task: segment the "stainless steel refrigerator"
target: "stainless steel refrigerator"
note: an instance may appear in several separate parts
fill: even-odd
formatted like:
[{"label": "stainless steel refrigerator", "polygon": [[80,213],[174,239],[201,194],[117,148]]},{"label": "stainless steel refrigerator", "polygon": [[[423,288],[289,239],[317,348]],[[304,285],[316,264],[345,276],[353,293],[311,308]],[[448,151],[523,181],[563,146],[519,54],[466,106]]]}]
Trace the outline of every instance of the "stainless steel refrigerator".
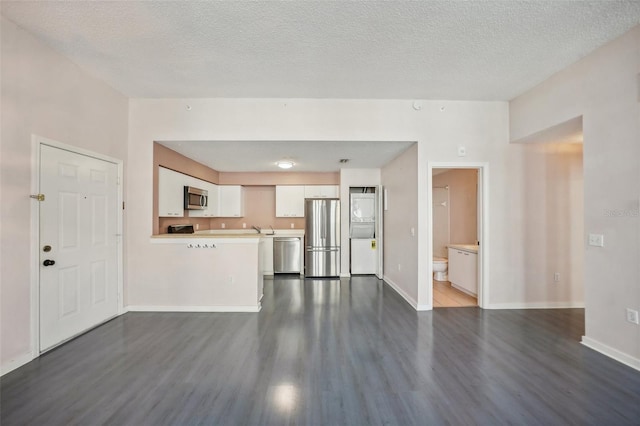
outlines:
[{"label": "stainless steel refrigerator", "polygon": [[339,276],[340,272],[340,203],[338,199],[306,199],[305,204],[305,216],[306,220],[305,233],[305,277],[328,277]]}]

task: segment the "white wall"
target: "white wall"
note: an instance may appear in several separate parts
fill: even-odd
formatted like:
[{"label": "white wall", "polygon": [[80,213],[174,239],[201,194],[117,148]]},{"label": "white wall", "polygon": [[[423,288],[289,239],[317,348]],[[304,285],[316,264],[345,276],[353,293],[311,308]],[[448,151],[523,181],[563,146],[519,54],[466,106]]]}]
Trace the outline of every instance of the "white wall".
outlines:
[{"label": "white wall", "polygon": [[640,327],[625,321],[625,307],[640,310],[640,229],[638,213],[640,194],[640,116],[638,78],[640,71],[640,26],[553,76],[530,91],[514,99],[510,104],[511,141],[525,139],[530,135],[582,115],[584,142],[584,209],[585,233],[603,233],[605,246],[601,248],[585,246],[584,269],[584,280],[586,319],[585,343],[640,368]]},{"label": "white wall", "polygon": [[350,277],[350,240],[349,235],[350,213],[350,202],[349,187],[375,187],[381,184],[381,173],[380,169],[341,169],[340,174],[341,221],[341,276]]},{"label": "white wall", "polygon": [[[520,236],[523,246],[517,260],[521,268],[514,280],[523,284],[518,288],[517,299],[523,300],[528,307],[546,306],[551,307],[584,307],[584,278],[583,274],[584,242],[584,213],[582,144],[527,143],[518,145],[523,154],[515,164],[522,172],[521,178],[516,181],[512,189],[511,200],[519,216],[519,224],[513,229],[514,235]],[[512,307],[511,303],[507,302],[493,307]],[[560,274],[559,282],[554,281],[556,271]]]},{"label": "white wall", "polygon": [[386,204],[387,208],[384,212],[384,279],[389,283],[414,307],[418,308],[418,206],[418,145],[413,145],[382,169],[382,183],[386,191],[387,200]]},{"label": "white wall", "polygon": [[[127,217],[129,228],[128,238],[127,303],[134,305],[169,305],[180,297],[180,283],[156,282],[149,279],[151,271],[144,267],[144,258],[156,254],[148,239],[152,231],[152,141],[157,140],[250,140],[370,141],[374,150],[376,141],[417,141],[418,207],[425,213],[427,188],[426,164],[430,158],[448,162],[457,159],[457,143],[464,142],[469,153],[465,161],[489,161],[497,169],[495,190],[491,194],[498,209],[506,204],[497,200],[503,192],[501,182],[507,181],[509,160],[508,127],[508,103],[501,102],[424,101],[422,110],[415,111],[412,100],[344,100],[285,99],[131,99],[130,104],[129,131]],[[423,268],[427,264],[417,262],[420,249],[426,259],[426,215],[416,213],[418,251],[405,251],[407,265],[416,265],[417,270],[407,271],[398,284],[411,289],[420,304],[426,304],[429,281]],[[395,234],[385,232],[385,244],[401,246],[409,233]],[[494,266],[497,281],[506,276],[499,263]],[[513,248],[498,244],[496,259]],[[497,241],[511,238],[507,229],[496,233]],[[159,286],[170,290],[160,294],[155,291]],[[174,268],[176,265],[156,265],[155,268]],[[398,169],[399,178],[404,172]],[[520,247],[521,241],[512,244]],[[192,110],[185,109],[188,103]]]},{"label": "white wall", "polygon": [[31,302],[30,298],[31,260],[30,209],[33,202],[28,196],[31,192],[32,155],[31,136],[34,134],[119,159],[126,159],[128,104],[126,98],[103,83],[90,76],[69,60],[48,48],[5,18],[1,18],[1,100],[2,104],[0,160],[0,209],[2,220],[0,244],[1,341],[0,362],[4,371],[20,360],[28,359],[31,353]]}]

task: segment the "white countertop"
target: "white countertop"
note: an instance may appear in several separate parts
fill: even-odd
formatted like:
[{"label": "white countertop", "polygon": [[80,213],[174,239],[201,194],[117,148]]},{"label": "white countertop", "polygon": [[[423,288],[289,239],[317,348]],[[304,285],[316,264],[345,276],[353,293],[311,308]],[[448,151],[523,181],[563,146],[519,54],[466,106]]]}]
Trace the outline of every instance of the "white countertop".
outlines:
[{"label": "white countertop", "polygon": [[464,251],[473,253],[477,253],[478,252],[479,246],[475,244],[450,244],[446,246],[449,248],[456,249]]}]

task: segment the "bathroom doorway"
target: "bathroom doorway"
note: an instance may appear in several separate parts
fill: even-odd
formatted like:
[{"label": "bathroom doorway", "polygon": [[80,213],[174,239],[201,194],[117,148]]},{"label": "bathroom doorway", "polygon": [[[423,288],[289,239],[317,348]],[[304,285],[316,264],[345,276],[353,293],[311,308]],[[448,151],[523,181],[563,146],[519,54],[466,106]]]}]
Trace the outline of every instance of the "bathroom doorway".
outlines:
[{"label": "bathroom doorway", "polygon": [[430,169],[431,175],[429,190],[431,203],[430,207],[431,249],[432,259],[430,271],[432,308],[471,307],[482,306],[481,297],[482,290],[483,252],[481,248],[483,227],[483,199],[482,166],[449,164],[447,165],[433,165]]}]

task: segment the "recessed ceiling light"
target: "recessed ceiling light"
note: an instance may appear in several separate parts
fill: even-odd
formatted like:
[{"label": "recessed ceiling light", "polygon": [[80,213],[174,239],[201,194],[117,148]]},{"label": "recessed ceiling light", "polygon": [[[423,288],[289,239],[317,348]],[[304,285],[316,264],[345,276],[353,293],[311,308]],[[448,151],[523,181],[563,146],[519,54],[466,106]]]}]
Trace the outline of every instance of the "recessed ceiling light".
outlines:
[{"label": "recessed ceiling light", "polygon": [[281,160],[276,163],[279,168],[286,169],[292,168],[294,164],[293,161],[287,160]]}]

